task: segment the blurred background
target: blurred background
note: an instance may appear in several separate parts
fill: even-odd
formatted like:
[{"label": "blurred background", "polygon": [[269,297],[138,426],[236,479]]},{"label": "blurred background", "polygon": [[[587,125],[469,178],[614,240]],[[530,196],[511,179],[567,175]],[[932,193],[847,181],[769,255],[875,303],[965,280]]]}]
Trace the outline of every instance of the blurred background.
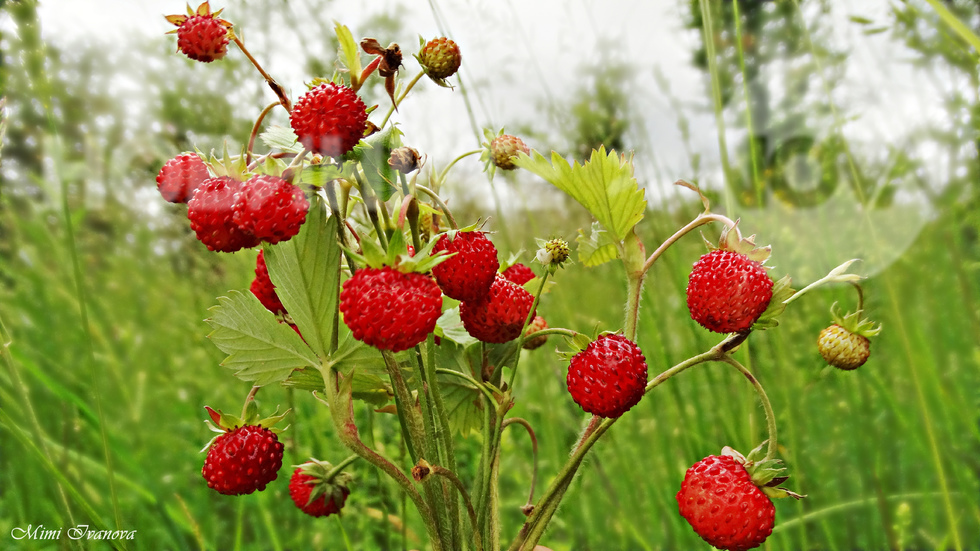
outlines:
[{"label": "blurred background", "polygon": [[[438,167],[480,145],[484,126],[519,135],[535,149],[581,160],[600,145],[632,154],[649,206],[639,231],[649,251],[701,211],[697,196],[671,184],[679,178],[698,183],[711,197],[714,210],[741,219],[742,230],[773,246],[772,276],[791,274],[798,289],[849,258],[862,258],[867,313],[884,327],[865,366],[848,374],[826,366],[814,345],[835,300],[846,310],[857,307],[853,289],[829,287],[809,294],[786,311],[779,328],[754,335],[738,355],[757,374],[772,400],[791,487],[809,498],[777,502],[777,526],[764,549],[975,549],[980,547],[980,284],[980,70],[980,4],[974,0],[766,1],[755,0],[668,2],[597,0],[376,2],[215,0],[263,66],[296,98],[311,78],[332,74],[336,56],[335,20],[358,36],[399,43],[406,57],[401,79],[416,74],[419,37],[451,36],[461,47],[463,66],[452,91],[422,81],[396,115],[406,141]],[[127,549],[395,549],[424,547],[422,524],[395,487],[363,463],[350,468],[355,480],[343,516],[315,520],[299,513],[288,500],[288,469],[263,493],[231,499],[208,490],[199,473],[207,440],[204,404],[235,412],[249,388],[219,364],[223,356],[206,338],[208,309],[228,290],[248,288],[257,253],[210,254],[189,230],[184,206],[162,202],[153,181],[164,161],[185,150],[242,149],[257,113],[275,98],[238,49],[211,65],[179,56],[164,15],[186,10],[178,1],[5,1],[0,12],[4,110],[0,196],[0,540],[3,548],[48,549],[83,547],[65,538],[52,542],[11,539],[14,528],[89,526],[137,531],[136,540],[112,543]],[[677,513],[675,496],[687,466],[729,444],[745,453],[765,438],[765,416],[745,379],[720,363],[685,372],[650,394],[603,439],[583,468],[542,543],[556,550],[707,549]],[[456,166],[445,189],[457,218],[468,223],[489,215],[500,256],[534,247],[533,237],[572,239],[591,222],[585,210],[544,182],[521,170],[488,180],[474,157]],[[654,375],[718,341],[689,318],[683,294],[690,266],[705,251],[697,236],[688,236],[650,271],[643,298],[638,341]],[[585,419],[564,388],[565,365],[549,345],[525,355],[514,414],[530,420],[541,444],[539,493],[562,464]],[[586,332],[620,328],[626,284],[618,263],[591,269],[572,264],[540,307],[550,324]],[[260,395],[264,407],[292,407],[285,464],[346,458],[324,408],[308,394],[270,387]],[[527,437],[505,433],[501,483],[504,541],[517,532],[531,474]],[[358,423],[389,456],[399,457],[394,419],[364,409]],[[475,469],[478,435],[459,440],[464,480]],[[388,102],[376,78],[363,93],[369,105]],[[274,110],[267,124],[288,125],[284,112]]]}]

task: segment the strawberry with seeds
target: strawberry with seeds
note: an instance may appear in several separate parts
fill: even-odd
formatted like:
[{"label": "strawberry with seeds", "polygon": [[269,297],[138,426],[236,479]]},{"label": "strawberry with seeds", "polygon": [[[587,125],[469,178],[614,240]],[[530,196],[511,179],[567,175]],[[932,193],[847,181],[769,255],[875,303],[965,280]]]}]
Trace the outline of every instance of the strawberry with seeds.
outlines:
[{"label": "strawberry with seeds", "polygon": [[734,227],[724,230],[718,248],[708,244],[710,252],[702,256],[693,267],[687,288],[687,302],[692,319],[710,331],[721,333],[747,332],[766,310],[773,295],[773,281],[762,264],[770,255],[771,247],[756,248],[753,235],[742,240],[736,223]]},{"label": "strawberry with seeds", "polygon": [[200,241],[211,251],[232,252],[257,246],[260,242],[252,233],[239,227],[234,220],[235,206],[239,199],[242,183],[237,179],[227,176],[222,176],[203,181],[188,204],[188,217],[191,227]]},{"label": "strawberry with seeds", "polygon": [[450,231],[440,237],[435,244],[434,253],[456,253],[433,268],[432,272],[439,286],[445,295],[460,301],[475,301],[486,296],[497,275],[499,264],[496,248],[482,231],[473,230],[469,231]]},{"label": "strawberry with seeds", "polygon": [[305,513],[314,517],[328,516],[332,514],[338,514],[343,507],[350,492],[348,485],[350,481],[350,475],[340,470],[354,458],[350,458],[335,467],[327,462],[314,459],[297,467],[294,471],[289,484],[289,489],[291,498],[297,507]]},{"label": "strawberry with seeds", "polygon": [[251,178],[244,183],[239,198],[234,207],[234,222],[244,231],[250,233],[260,240],[273,244],[288,240],[297,234],[305,221],[310,205],[303,192],[300,188],[276,176],[262,174]]},{"label": "strawberry with seeds", "polygon": [[817,343],[820,354],[829,365],[845,371],[850,371],[856,369],[864,364],[870,356],[870,343],[869,338],[877,335],[881,330],[881,325],[875,326],[873,322],[862,317],[863,310],[860,304],[857,311],[841,316],[838,311],[836,302],[831,308],[831,313],[834,323],[821,331]]},{"label": "strawberry with seeds", "polygon": [[505,343],[519,337],[535,300],[533,295],[521,287],[507,280],[495,272],[495,277],[488,293],[479,299],[461,302],[459,309],[460,317],[467,332],[476,339],[488,343]]},{"label": "strawberry with seeds", "polygon": [[566,379],[567,387],[574,400],[578,404],[588,413],[607,418],[617,418],[637,404],[643,396],[647,380],[647,366],[644,355],[637,345],[622,335],[606,334],[601,335],[584,350],[572,357]]},{"label": "strawberry with seeds", "polygon": [[367,116],[366,106],[353,89],[331,82],[327,82],[314,87],[297,101],[290,114],[290,124],[299,141],[306,149],[329,157],[338,157],[350,151],[363,138],[367,125]]},{"label": "strawberry with seeds", "polygon": [[205,406],[212,421],[211,430],[220,433],[205,448],[208,453],[201,473],[211,488],[225,495],[241,495],[264,490],[267,484],[275,480],[282,465],[284,446],[278,439],[278,430],[270,428],[284,418],[288,412],[259,421],[255,402],[249,397],[243,416],[239,418]]},{"label": "strawberry with seeds", "polygon": [[178,34],[178,50],[186,55],[190,59],[207,63],[222,59],[227,53],[227,46],[230,40],[233,24],[218,17],[222,10],[211,13],[209,2],[205,1],[194,11],[188,6],[188,15],[174,15],[166,16],[167,21],[179,27],[167,34]]},{"label": "strawberry with seeds", "polygon": [[158,174],[156,180],[159,192],[166,201],[173,203],[186,203],[190,200],[198,186],[210,177],[207,167],[202,159],[195,153],[186,153],[177,156],[165,163]]}]

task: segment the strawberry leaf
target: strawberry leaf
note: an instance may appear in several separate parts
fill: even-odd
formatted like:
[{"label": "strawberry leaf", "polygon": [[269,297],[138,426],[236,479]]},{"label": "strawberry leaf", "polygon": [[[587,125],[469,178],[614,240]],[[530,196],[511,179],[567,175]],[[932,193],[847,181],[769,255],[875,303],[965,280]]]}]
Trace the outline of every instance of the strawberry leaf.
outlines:
[{"label": "strawberry leaf", "polygon": [[[451,430],[465,436],[480,430],[483,414],[483,401],[480,390],[462,377],[441,372],[437,377],[439,389],[442,395]],[[472,377],[473,375],[467,349],[445,340],[437,348],[437,363],[440,367]],[[479,347],[472,347],[468,350],[479,356]]]},{"label": "strawberry leaf", "polygon": [[553,152],[550,164],[540,153],[533,151],[531,157],[520,152],[514,162],[518,167],[526,169],[556,186],[584,206],[602,226],[611,232],[617,241],[622,241],[642,218],[646,207],[643,190],[639,189],[633,174],[632,161],[625,156],[612,151],[607,154],[603,146],[593,152],[590,160],[581,165],[576,161],[571,165],[557,153]]},{"label": "strawberry leaf", "polygon": [[291,239],[277,244],[264,246],[264,258],[277,294],[309,346],[321,357],[329,357],[330,341],[334,326],[338,299],[338,288],[341,250],[337,238],[337,219],[333,217],[327,218],[324,205],[318,196],[313,196],[307,218],[299,233]]},{"label": "strawberry leaf", "polygon": [[299,154],[303,152],[303,146],[298,143],[298,138],[291,128],[273,125],[259,135],[259,139],[269,148]]},{"label": "strawberry leaf", "polygon": [[357,44],[354,39],[352,34],[348,27],[335,22],[335,32],[339,41],[342,55],[340,59],[350,72],[352,79],[356,79],[362,70],[360,56],[360,51]]},{"label": "strawberry leaf", "polygon": [[458,344],[464,348],[479,342],[466,331],[461,320],[458,307],[454,307],[444,312],[437,321],[434,333],[438,336]]},{"label": "strawberry leaf", "polygon": [[576,241],[578,244],[578,258],[581,263],[587,267],[594,267],[619,258],[619,250],[615,241],[603,227],[598,222],[592,224],[590,235],[587,236],[583,230],[579,229],[579,235]]},{"label": "strawberry leaf", "polygon": [[318,365],[319,361],[316,355],[290,327],[281,323],[250,293],[231,291],[228,297],[218,297],[219,304],[211,309],[212,317],[206,321],[214,329],[208,336],[219,349],[230,355],[220,364],[234,370],[237,377],[261,386],[286,379],[294,369]]}]

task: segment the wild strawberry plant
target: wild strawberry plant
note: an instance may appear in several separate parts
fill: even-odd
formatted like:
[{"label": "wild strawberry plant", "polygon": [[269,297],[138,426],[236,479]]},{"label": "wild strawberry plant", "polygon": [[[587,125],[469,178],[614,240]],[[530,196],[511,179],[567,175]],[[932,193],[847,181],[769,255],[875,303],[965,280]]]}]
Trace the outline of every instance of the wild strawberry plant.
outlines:
[{"label": "wild strawberry plant", "polygon": [[[241,154],[180,153],[162,168],[156,182],[165,201],[188,203],[188,220],[202,244],[213,251],[232,252],[259,247],[251,292],[230,291],[211,311],[212,342],[228,356],[222,364],[252,386],[239,418],[207,408],[219,436],[207,445],[203,475],[211,489],[234,495],[260,491],[277,478],[284,450],[273,427],[286,413],[260,420],[253,397],[263,386],[280,385],[309,392],[329,409],[338,439],[354,454],[335,465],[319,458],[294,468],[288,489],[298,509],[315,517],[339,513],[348,498],[358,499],[344,468],[358,458],[372,464],[399,486],[419,511],[432,549],[494,549],[531,550],[539,542],[588,452],[623,415],[666,380],[699,364],[722,361],[749,379],[767,415],[768,438],[745,457],[731,448],[693,463],[677,492],[678,511],[708,543],[729,550],[756,548],[770,535],[775,519],[771,498],[802,497],[780,486],[787,478],[778,458],[775,418],[762,384],[732,353],[756,331],[774,328],[787,305],[822,283],[849,282],[859,290],[858,310],[841,317],[819,337],[820,351],[831,365],[851,370],[867,360],[868,340],[878,330],[863,314],[858,276],[847,272],[852,260],[797,292],[788,276],[774,282],[764,264],[773,251],[742,235],[737,221],[711,211],[708,200],[693,185],[678,181],[700,196],[705,210],[648,254],[636,231],[648,207],[627,156],[600,148],[580,165],[554,153],[547,159],[517,137],[487,130],[482,159],[491,178],[496,170],[526,169],[568,194],[595,218],[591,228],[577,239],[577,269],[619,260],[628,287],[623,327],[593,335],[548,325],[539,306],[544,289],[572,259],[569,244],[562,239],[540,240],[531,268],[514,255],[503,258],[478,220],[461,227],[439,192],[453,165],[478,151],[467,152],[424,177],[425,157],[408,145],[410,136],[388,122],[423,76],[445,88],[462,63],[459,45],[444,37],[422,42],[415,57],[422,69],[407,85],[398,77],[404,61],[400,46],[366,38],[357,46],[349,29],[337,24],[341,68],[328,78],[314,78],[296,101],[259,65],[229,23],[206,3],[184,15],[166,17],[177,29],[179,52],[202,62],[221,60],[232,42],[254,65],[278,98],[260,114]],[[540,347],[550,335],[565,340],[569,397],[591,416],[565,462],[542,495],[522,508],[527,520],[515,534],[501,533],[498,481],[503,428],[517,424],[535,436],[527,420],[509,416],[523,350]],[[637,340],[639,298],[650,267],[681,237],[709,223],[722,225],[721,240],[693,264],[685,297],[691,317],[708,330],[723,335],[717,344],[649,378],[649,365]],[[394,411],[412,464],[405,466],[373,449],[361,437],[353,412],[363,406]],[[456,436],[481,431],[482,451],[475,475],[457,468]],[[382,78],[392,104],[367,106],[358,93],[370,78]],[[266,115],[275,108],[287,110],[291,127],[258,131]],[[256,136],[268,150],[256,154]],[[528,469],[537,474],[536,457]]]}]

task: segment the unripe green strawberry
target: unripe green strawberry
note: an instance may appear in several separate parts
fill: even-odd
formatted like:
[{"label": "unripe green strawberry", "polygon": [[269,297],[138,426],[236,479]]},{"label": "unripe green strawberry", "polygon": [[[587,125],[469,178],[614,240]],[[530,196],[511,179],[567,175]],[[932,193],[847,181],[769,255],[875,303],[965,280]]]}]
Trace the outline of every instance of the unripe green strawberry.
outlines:
[{"label": "unripe green strawberry", "polygon": [[647,366],[644,356],[637,345],[622,335],[608,334],[600,336],[585,349],[572,357],[567,374],[567,387],[574,400],[585,412],[608,418],[617,418],[637,404],[643,396],[647,380]]},{"label": "unripe green strawberry", "polygon": [[844,370],[853,370],[863,365],[868,359],[870,355],[870,343],[867,337],[851,332],[837,324],[833,324],[821,331],[818,340],[818,349],[823,358],[832,366]]},{"label": "unripe green strawberry", "polygon": [[195,11],[188,6],[188,16],[176,15],[166,16],[167,20],[179,28],[166,34],[176,33],[178,37],[178,50],[193,60],[204,62],[209,62],[222,59],[227,53],[227,46],[231,38],[231,23],[217,17],[222,10],[212,13],[208,1],[204,1]]},{"label": "unripe green strawberry", "polygon": [[513,170],[517,168],[513,161],[519,152],[530,154],[530,148],[519,138],[515,136],[504,134],[493,139],[490,143],[490,148],[492,161],[495,166],[503,170]]},{"label": "unripe green strawberry", "polygon": [[728,455],[716,456],[712,455],[701,460],[688,469],[680,490],[676,496],[681,516],[687,520],[698,535],[712,546],[730,551],[744,551],[761,545],[771,533],[774,525],[775,509],[771,500],[753,481],[743,465]]},{"label": "unripe green strawberry", "polygon": [[429,41],[423,45],[417,56],[417,58],[428,76],[436,80],[444,80],[457,72],[461,63],[461,55],[458,45],[453,41],[443,36]]}]

